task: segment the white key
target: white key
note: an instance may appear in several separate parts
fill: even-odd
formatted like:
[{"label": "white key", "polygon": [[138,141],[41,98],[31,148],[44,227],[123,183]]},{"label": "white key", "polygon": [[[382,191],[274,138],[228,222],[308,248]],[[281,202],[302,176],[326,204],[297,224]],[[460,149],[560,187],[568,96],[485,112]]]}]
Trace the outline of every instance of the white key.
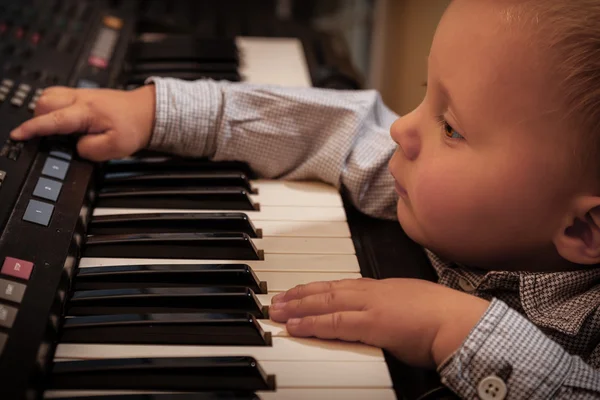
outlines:
[{"label": "white key", "polygon": [[[391,389],[374,389],[368,388],[336,389],[326,388],[322,389],[306,388],[280,388],[271,392],[266,392],[260,391],[255,393],[263,400],[305,400],[307,399],[316,400],[396,400],[395,392]],[[80,390],[49,390],[44,392],[44,399],[95,396],[105,396],[123,394],[143,394],[156,393],[147,391],[102,391]]]},{"label": "white key", "polygon": [[359,273],[328,273],[286,272],[258,272],[254,271],[259,279],[268,283],[268,293],[286,291],[300,284],[305,284],[320,281],[328,281],[346,279],[357,279],[363,276]]},{"label": "white key", "polygon": [[162,357],[200,357],[223,356],[251,356],[260,362],[267,361],[292,361],[369,362],[384,361],[383,352],[378,348],[358,343],[335,341],[326,341],[318,339],[308,338],[274,337],[272,346],[210,346],[168,345],[130,345],[94,344],[68,344],[62,343],[57,346],[55,359],[93,359],[116,358]]},{"label": "white key", "polygon": [[[325,221],[342,222],[346,221],[345,211],[343,207],[298,207],[276,206],[261,206],[260,211],[237,210],[225,210],[228,212],[242,212],[247,214],[251,220],[256,222],[261,221]],[[122,208],[96,208],[93,212],[93,216],[127,214],[152,213],[185,213],[194,212],[213,213],[224,212],[224,210],[200,210],[178,209],[144,209]]]},{"label": "white key", "polygon": [[255,238],[251,239],[257,249],[262,249],[267,254],[355,254],[355,249],[351,238],[315,238],[305,237],[301,238],[293,237],[268,237],[259,239]]},{"label": "white key", "polygon": [[332,255],[266,254],[263,260],[258,261],[236,260],[207,260],[185,259],[154,259],[132,258],[97,258],[87,257],[80,259],[79,268],[106,266],[123,265],[138,265],[193,264],[248,264],[255,272],[259,271],[334,272],[360,273],[360,267],[357,259],[355,255]]},{"label": "white key", "polygon": [[251,181],[251,185],[258,190],[258,194],[254,195],[250,195],[251,199],[262,206],[315,206],[338,207],[343,207],[343,202],[339,193],[334,187],[323,183],[317,182],[282,181],[274,180],[258,180]]},{"label": "white key", "polygon": [[286,388],[272,392],[257,392],[256,394],[263,400],[307,400],[305,399],[317,400],[396,400],[396,396],[393,389],[372,389],[368,388],[342,389],[307,389],[301,388],[285,389]]},{"label": "white key", "polygon": [[[306,272],[284,271],[258,271],[253,269],[258,279],[267,282],[269,292],[276,292],[285,291],[290,289],[297,285],[318,281],[326,281],[346,279],[356,279],[362,277],[361,273],[353,272]],[[104,264],[108,266],[123,265],[139,265],[139,259],[114,259],[114,263]],[[100,264],[86,264],[85,266],[80,264],[80,268],[96,266],[104,266]],[[132,264],[127,263],[128,260],[134,261]],[[147,263],[141,263],[142,266]]]},{"label": "white key", "polygon": [[255,223],[252,221],[256,229],[261,229],[264,237],[351,237],[351,235],[347,222],[333,222],[313,221],[309,222],[303,221],[258,221]]}]

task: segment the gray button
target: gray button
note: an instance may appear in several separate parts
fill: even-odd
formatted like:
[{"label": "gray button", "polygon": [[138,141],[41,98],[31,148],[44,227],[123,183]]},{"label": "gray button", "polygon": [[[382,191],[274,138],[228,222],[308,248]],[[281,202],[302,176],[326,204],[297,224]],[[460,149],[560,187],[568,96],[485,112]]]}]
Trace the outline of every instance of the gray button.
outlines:
[{"label": "gray button", "polygon": [[50,204],[43,202],[35,200],[30,200],[24,215],[23,220],[31,222],[45,226],[49,226],[48,225],[53,212],[54,206]]},{"label": "gray button", "polygon": [[39,197],[52,201],[56,201],[60,193],[62,187],[62,183],[48,178],[40,177],[38,181],[34,190],[33,195]]},{"label": "gray button", "polygon": [[3,327],[7,328],[11,328],[14,322],[17,313],[17,309],[13,307],[1,304],[0,305],[0,326]]},{"label": "gray button", "polygon": [[3,279],[0,279],[0,298],[14,302],[19,303],[22,301],[25,291],[26,285],[18,283]]},{"label": "gray button", "polygon": [[507,387],[504,381],[499,377],[495,375],[491,375],[482,379],[479,383],[477,390],[480,400],[502,400],[506,398],[507,392]]},{"label": "gray button", "polygon": [[1,170],[0,171],[0,182],[1,182],[5,179],[6,175],[6,172]]},{"label": "gray button", "polygon": [[23,105],[23,99],[17,97],[13,97],[11,101],[11,103],[13,106],[20,107]]},{"label": "gray button", "polygon": [[8,339],[8,335],[3,333],[0,333],[0,355],[1,355]]},{"label": "gray button", "polygon": [[57,150],[51,150],[49,154],[54,157],[60,158],[65,160],[70,161],[72,160],[72,155],[66,152],[67,151]]},{"label": "gray button", "polygon": [[13,81],[9,79],[3,79],[1,83],[2,86],[12,87],[14,85],[14,81]]},{"label": "gray button", "polygon": [[42,174],[47,176],[56,178],[62,180],[65,178],[69,166],[68,162],[51,157],[48,157],[43,167]]}]

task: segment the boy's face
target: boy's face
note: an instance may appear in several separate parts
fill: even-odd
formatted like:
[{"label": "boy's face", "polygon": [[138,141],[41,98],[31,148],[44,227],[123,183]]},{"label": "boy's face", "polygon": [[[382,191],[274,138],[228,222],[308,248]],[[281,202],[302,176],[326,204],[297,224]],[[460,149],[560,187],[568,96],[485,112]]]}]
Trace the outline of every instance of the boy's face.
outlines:
[{"label": "boy's face", "polygon": [[561,119],[552,70],[531,30],[522,26],[505,1],[489,0],[454,0],[441,21],[436,33],[429,58],[427,94],[419,107],[393,124],[390,134],[399,146],[390,163],[390,170],[398,183],[405,191],[398,202],[397,215],[404,229],[414,240],[442,256],[457,262],[491,268],[526,269],[527,263],[553,252],[552,239],[564,221],[565,211],[577,190],[572,163],[573,145],[572,133]]}]

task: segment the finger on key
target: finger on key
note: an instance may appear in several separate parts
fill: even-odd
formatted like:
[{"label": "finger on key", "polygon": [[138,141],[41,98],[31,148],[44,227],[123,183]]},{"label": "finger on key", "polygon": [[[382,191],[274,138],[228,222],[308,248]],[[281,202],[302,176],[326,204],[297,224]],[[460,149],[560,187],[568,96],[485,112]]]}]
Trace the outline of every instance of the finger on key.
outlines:
[{"label": "finger on key", "polygon": [[33,137],[40,136],[45,136],[57,134],[68,134],[76,132],[83,132],[92,129],[93,118],[91,116],[89,108],[80,104],[75,105],[33,118],[27,121],[11,132],[11,138],[15,140],[27,140]]},{"label": "finger on key", "polygon": [[290,335],[298,337],[315,337],[323,339],[338,339],[346,341],[359,341],[367,343],[369,342],[370,329],[370,318],[366,312],[358,311],[348,311],[301,318],[296,318],[288,320],[286,324],[286,329]]},{"label": "finger on key", "polygon": [[269,314],[272,320],[278,322],[284,322],[291,318],[299,318],[314,315],[330,314],[331,313],[345,311],[361,311],[365,309],[367,300],[365,296],[355,290],[337,290],[308,296],[300,299],[275,303],[269,307]]},{"label": "finger on key", "polygon": [[373,280],[369,278],[360,278],[358,279],[347,279],[332,281],[313,282],[308,284],[299,285],[285,292],[280,293],[273,297],[271,301],[273,303],[282,302],[301,298],[312,295],[340,289],[367,290],[368,287]]}]

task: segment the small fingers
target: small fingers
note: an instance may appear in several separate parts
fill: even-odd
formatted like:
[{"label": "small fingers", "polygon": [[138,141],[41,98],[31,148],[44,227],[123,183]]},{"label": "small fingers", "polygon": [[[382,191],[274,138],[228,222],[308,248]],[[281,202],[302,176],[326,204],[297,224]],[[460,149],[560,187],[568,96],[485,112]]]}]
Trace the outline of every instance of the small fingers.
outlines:
[{"label": "small fingers", "polygon": [[55,92],[47,92],[45,91],[36,103],[34,115],[38,116],[49,113],[53,111],[71,106],[75,103],[76,97],[74,93],[68,93],[61,95],[55,94]]},{"label": "small fingers", "polygon": [[277,322],[284,322],[291,318],[296,318],[314,315],[328,314],[343,311],[362,311],[366,306],[367,298],[359,292],[355,290],[336,290],[308,296],[298,299],[292,300],[285,302],[279,302],[272,304],[269,308],[269,312],[271,319]]},{"label": "small fingers", "polygon": [[287,291],[278,294],[272,298],[272,303],[284,302],[309,296],[316,294],[323,293],[335,290],[343,290],[348,289],[361,290],[365,290],[370,284],[374,280],[366,278],[361,278],[359,279],[346,279],[335,281],[328,281],[314,282],[307,284],[297,286]]},{"label": "small fingers", "polygon": [[11,138],[15,140],[27,140],[37,136],[46,136],[56,134],[68,134],[76,132],[83,132],[88,131],[92,124],[92,117],[89,108],[79,104],[75,105],[48,113],[28,120],[11,132]]},{"label": "small fingers", "polygon": [[338,339],[348,341],[364,341],[364,338],[368,337],[369,322],[367,313],[360,311],[347,311],[321,315],[287,320],[286,328],[290,335],[300,337],[315,337],[323,339]]}]

